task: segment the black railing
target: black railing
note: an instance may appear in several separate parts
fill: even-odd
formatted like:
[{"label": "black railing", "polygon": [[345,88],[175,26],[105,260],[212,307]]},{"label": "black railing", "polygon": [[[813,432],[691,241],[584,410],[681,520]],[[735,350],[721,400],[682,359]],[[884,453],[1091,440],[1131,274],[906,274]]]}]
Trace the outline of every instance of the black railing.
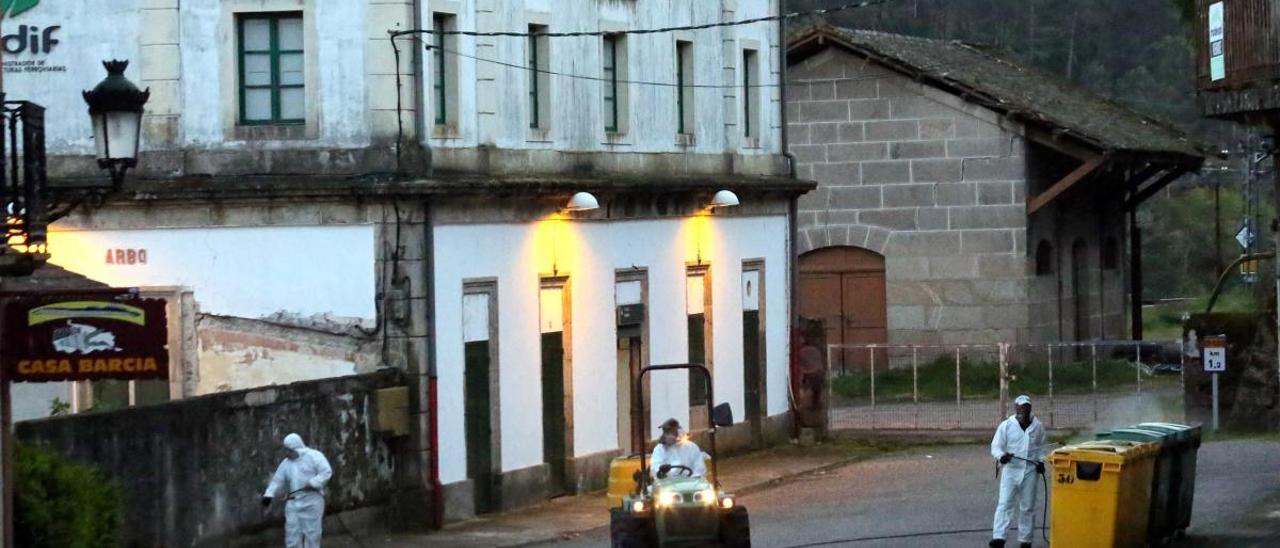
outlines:
[{"label": "black railing", "polygon": [[46,206],[48,197],[47,174],[47,160],[45,144],[45,108],[29,101],[5,101],[0,118],[0,133],[4,134],[0,142],[0,205],[4,216],[5,238],[0,244],[0,255],[24,254],[35,258],[45,253],[48,220]]}]

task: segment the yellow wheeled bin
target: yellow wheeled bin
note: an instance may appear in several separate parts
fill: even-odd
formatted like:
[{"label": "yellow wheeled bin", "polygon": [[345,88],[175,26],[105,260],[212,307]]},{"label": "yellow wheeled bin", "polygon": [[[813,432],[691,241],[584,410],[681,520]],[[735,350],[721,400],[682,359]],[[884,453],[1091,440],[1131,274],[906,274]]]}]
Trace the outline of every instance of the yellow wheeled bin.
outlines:
[{"label": "yellow wheeled bin", "polygon": [[1149,443],[1119,440],[1099,440],[1063,447],[1050,454],[1052,492],[1050,524],[1051,546],[1079,548],[1140,547],[1146,543],[1154,465],[1160,447]]}]

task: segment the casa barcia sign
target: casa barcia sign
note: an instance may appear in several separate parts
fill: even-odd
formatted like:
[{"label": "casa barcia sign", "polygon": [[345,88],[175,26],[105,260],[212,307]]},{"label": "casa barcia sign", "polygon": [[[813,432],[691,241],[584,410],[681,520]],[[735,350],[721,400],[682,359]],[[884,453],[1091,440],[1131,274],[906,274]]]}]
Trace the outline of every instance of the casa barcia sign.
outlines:
[{"label": "casa barcia sign", "polygon": [[8,381],[15,382],[37,382],[97,380],[161,380],[169,377],[166,304],[163,299],[142,298],[133,293],[107,291],[102,293],[70,293],[44,292],[27,295],[10,293],[3,296],[3,346],[0,350],[0,364]]}]

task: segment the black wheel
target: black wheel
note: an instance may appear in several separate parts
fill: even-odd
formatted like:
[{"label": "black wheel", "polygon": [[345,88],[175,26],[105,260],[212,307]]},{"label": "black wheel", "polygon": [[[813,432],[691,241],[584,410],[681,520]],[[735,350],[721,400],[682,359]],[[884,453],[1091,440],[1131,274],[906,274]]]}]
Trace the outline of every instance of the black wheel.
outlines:
[{"label": "black wheel", "polygon": [[615,548],[648,548],[651,544],[647,520],[639,519],[634,516],[619,509],[610,510],[611,545]]},{"label": "black wheel", "polygon": [[722,545],[726,548],[750,548],[751,544],[749,517],[747,509],[741,506],[737,506],[725,512],[721,519],[721,529],[720,533]]}]

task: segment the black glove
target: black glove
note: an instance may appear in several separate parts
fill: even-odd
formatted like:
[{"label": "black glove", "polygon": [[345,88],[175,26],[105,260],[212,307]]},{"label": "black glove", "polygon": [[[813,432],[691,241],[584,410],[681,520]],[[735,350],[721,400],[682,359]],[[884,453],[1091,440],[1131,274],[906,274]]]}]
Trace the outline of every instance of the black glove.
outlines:
[{"label": "black glove", "polygon": [[1038,474],[1042,474],[1042,476],[1045,472],[1045,464],[1042,462],[1037,462],[1036,465],[1036,470]]},{"label": "black glove", "polygon": [[672,466],[666,464],[659,466],[658,473],[658,478],[665,478],[669,472]]},{"label": "black glove", "polygon": [[1001,456],[999,460],[1000,464],[1005,464],[1009,463],[1012,459],[1013,455],[1009,453],[1005,453],[1005,454]]},{"label": "black glove", "polygon": [[273,498],[269,496],[264,496],[261,501],[261,505],[265,508],[270,506],[273,500]]}]

